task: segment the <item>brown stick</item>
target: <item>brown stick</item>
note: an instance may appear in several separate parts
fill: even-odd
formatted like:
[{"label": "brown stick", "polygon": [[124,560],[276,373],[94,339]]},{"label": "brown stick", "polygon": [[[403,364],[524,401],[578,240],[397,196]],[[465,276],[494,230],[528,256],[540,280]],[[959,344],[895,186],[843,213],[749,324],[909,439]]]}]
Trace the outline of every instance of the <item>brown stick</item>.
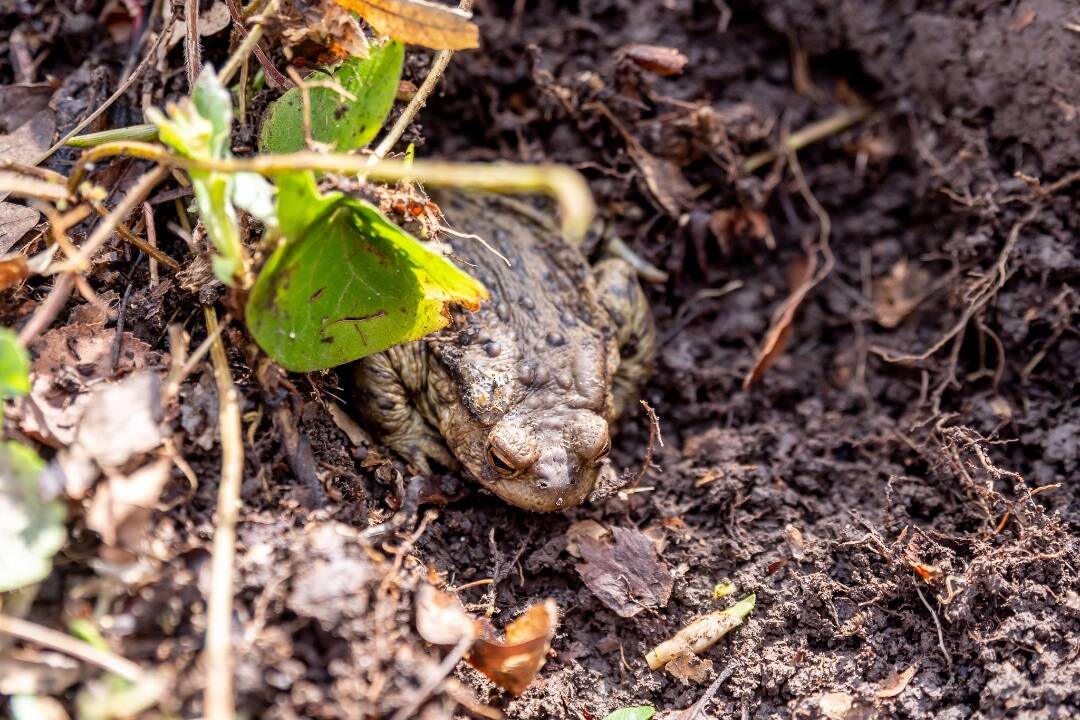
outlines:
[{"label": "brown stick", "polygon": [[207,624],[205,653],[207,676],[204,697],[204,712],[207,720],[234,720],[235,708],[231,630],[233,606],[233,573],[235,557],[236,528],[239,512],[244,459],[241,420],[237,392],[232,380],[224,345],[218,333],[218,320],[214,307],[206,306],[204,310],[208,333],[216,336],[211,349],[211,356],[218,393],[220,434],[222,450],[222,467],[213,540],[210,591],[207,608]]},{"label": "brown stick", "polygon": [[138,682],[146,676],[145,671],[135,663],[114,653],[102,650],[71,636],[43,626],[18,618],[0,615],[0,634],[7,635],[59,651],[83,661],[97,666],[111,673],[134,683]]},{"label": "brown stick", "polygon": [[126,92],[149,66],[155,57],[157,49],[166,36],[170,34],[169,28],[162,28],[154,42],[141,62],[107,100],[35,160],[34,164],[39,165],[47,159],[70,139],[77,135],[98,117]]},{"label": "brown stick", "polygon": [[201,40],[199,34],[198,20],[199,4],[198,0],[185,0],[185,67],[189,85],[189,92],[193,92],[202,66],[201,53]]}]

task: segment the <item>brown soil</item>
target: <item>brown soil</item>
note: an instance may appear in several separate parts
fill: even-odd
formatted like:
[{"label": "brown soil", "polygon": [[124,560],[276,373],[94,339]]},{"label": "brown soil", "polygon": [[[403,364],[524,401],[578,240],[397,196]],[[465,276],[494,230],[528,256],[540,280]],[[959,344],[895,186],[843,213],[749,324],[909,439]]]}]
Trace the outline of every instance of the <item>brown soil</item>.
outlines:
[{"label": "brown soil", "polygon": [[[1071,717],[1080,712],[1080,366],[1078,216],[1080,139],[1080,12],[1064,1],[764,0],[530,0],[515,3],[477,2],[483,49],[458,55],[413,133],[421,156],[566,162],[585,172],[610,230],[670,276],[649,288],[664,348],[646,397],[660,418],[663,443],[637,493],[559,514],[534,516],[474,491],[444,507],[417,503],[434,492],[461,494],[458,478],[414,479],[346,440],[321,403],[342,384],[333,372],[291,378],[298,392],[264,390],[240,325],[226,335],[246,412],[264,409],[247,450],[235,610],[238,706],[252,718],[390,716],[412,698],[446,652],[422,642],[413,628],[412,589],[428,574],[455,586],[494,578],[459,594],[466,605],[501,626],[536,600],[555,598],[561,617],[550,660],[524,695],[515,699],[463,664],[456,679],[510,718],[599,718],[621,706],[647,704],[673,713],[705,699],[700,717]],[[185,383],[176,419],[187,459],[203,482],[193,495],[153,520],[154,571],[111,591],[109,640],[118,654],[165,670],[176,684],[162,708],[183,717],[200,716],[205,669],[200,661],[219,455],[212,374]],[[676,578],[667,606],[623,618],[607,608],[584,584],[566,544],[566,529],[586,518],[663,537],[661,556]],[[722,580],[758,597],[750,619],[706,653],[723,683],[687,683],[647,668],[642,654],[696,616],[731,602],[712,598]],[[49,626],[88,609],[71,589],[100,583],[91,566],[97,540],[76,518],[71,543],[30,617]],[[203,333],[193,295],[150,296],[143,268],[135,272],[127,328],[158,351],[167,351],[163,325],[176,313],[199,340]],[[835,265],[800,305],[780,356],[750,388],[742,387],[773,316],[812,257],[823,268],[831,254]],[[875,110],[869,118],[798,152],[797,164],[770,163],[753,174],[740,169],[745,158],[861,99]],[[270,417],[281,402],[293,409],[329,497],[319,509],[286,454]],[[617,56],[628,42],[673,46],[689,58],[683,73],[661,78]],[[127,48],[103,42],[67,81],[110,90]],[[622,421],[613,457],[624,468],[642,467],[650,426],[644,413]],[[451,685],[422,707],[424,718],[466,716]],[[679,168],[695,192],[679,196],[677,183],[650,190],[645,174]],[[61,74],[79,65],[73,45],[50,53],[44,70]],[[18,7],[0,22],[0,49],[12,30],[40,22]],[[135,258],[112,264],[120,293]],[[157,78],[157,93],[175,97],[183,83]],[[114,126],[135,120],[134,103],[112,114]],[[164,232],[163,245],[181,258],[187,246]],[[224,58],[224,41],[207,43],[208,59]],[[0,85],[13,82],[12,67],[0,63]],[[118,185],[138,175],[118,162]],[[179,479],[166,499],[183,497],[188,485]]]}]

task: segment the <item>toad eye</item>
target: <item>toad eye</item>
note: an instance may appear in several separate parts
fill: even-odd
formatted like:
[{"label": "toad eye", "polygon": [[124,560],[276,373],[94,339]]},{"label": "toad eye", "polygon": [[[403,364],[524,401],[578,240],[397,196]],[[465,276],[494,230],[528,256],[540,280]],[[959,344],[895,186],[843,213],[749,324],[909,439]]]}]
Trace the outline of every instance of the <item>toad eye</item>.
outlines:
[{"label": "toad eye", "polygon": [[602,447],[595,457],[593,462],[597,462],[605,458],[609,455],[611,450],[611,446],[610,439],[604,441],[604,443]]},{"label": "toad eye", "polygon": [[513,475],[516,471],[515,467],[499,450],[492,445],[489,445],[486,453],[488,464],[500,474],[506,476]]}]

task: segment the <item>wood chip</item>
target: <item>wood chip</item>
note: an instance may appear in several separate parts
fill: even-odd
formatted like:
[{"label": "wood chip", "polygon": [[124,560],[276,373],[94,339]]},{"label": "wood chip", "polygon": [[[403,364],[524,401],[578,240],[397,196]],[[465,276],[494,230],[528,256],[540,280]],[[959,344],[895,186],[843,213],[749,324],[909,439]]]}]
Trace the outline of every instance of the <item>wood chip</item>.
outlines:
[{"label": "wood chip", "polygon": [[630,44],[620,49],[619,53],[642,68],[657,75],[664,76],[670,76],[680,73],[688,62],[688,58],[675,48],[655,45],[639,44]]}]

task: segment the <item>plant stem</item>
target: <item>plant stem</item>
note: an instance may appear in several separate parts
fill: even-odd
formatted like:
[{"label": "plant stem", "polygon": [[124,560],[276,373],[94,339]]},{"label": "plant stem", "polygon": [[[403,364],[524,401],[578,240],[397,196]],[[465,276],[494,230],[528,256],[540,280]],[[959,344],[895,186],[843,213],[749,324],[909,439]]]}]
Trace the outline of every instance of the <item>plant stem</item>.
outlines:
[{"label": "plant stem", "polygon": [[97,648],[81,640],[61,632],[18,618],[0,615],[0,633],[56,650],[88,663],[92,664],[134,683],[139,682],[147,675],[139,665],[117,654]]},{"label": "plant stem", "polygon": [[234,720],[235,710],[231,633],[233,608],[233,574],[235,555],[236,527],[239,513],[240,493],[244,463],[241,420],[237,392],[232,380],[224,345],[219,334],[217,313],[212,306],[204,306],[204,312],[208,334],[214,337],[210,352],[217,386],[219,409],[219,425],[222,449],[222,468],[213,540],[210,590],[208,602],[205,658],[207,673],[204,697],[204,712],[207,720]]},{"label": "plant stem", "polygon": [[800,150],[804,147],[834,135],[873,115],[872,109],[865,107],[854,108],[845,108],[832,116],[810,124],[789,135],[786,141],[776,148],[751,155],[744,161],[742,169],[747,173],[751,173],[774,160],[778,155]]},{"label": "plant stem", "polygon": [[[399,140],[420,110],[423,108],[449,63],[454,53],[454,50],[442,50],[437,53],[427,76],[414,96],[374,151],[369,162],[373,163],[384,158]],[[473,0],[460,0],[459,9],[466,12],[471,12]]]},{"label": "plant stem", "polygon": [[69,187],[77,187],[85,175],[86,165],[112,155],[122,154],[156,161],[168,167],[226,172],[251,172],[269,176],[307,170],[365,176],[382,182],[417,181],[436,187],[456,187],[521,194],[536,193],[546,194],[559,202],[564,232],[571,241],[585,237],[595,209],[589,187],[580,173],[566,166],[550,164],[534,165],[463,163],[418,160],[408,163],[401,160],[379,160],[373,163],[363,156],[306,152],[223,159],[188,159],[171,154],[161,146],[134,142],[119,142],[102,145],[86,151],[76,165],[69,180]]}]

